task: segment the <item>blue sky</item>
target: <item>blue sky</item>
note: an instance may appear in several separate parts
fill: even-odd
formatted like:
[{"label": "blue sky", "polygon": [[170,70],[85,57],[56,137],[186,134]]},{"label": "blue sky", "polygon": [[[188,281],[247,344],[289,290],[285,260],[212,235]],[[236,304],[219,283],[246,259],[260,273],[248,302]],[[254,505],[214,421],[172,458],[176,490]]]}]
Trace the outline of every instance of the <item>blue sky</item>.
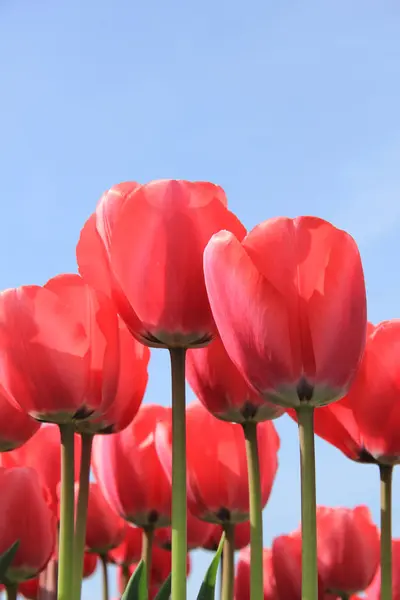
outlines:
[{"label": "blue sky", "polygon": [[[270,0],[181,2],[177,0],[138,2],[118,0],[52,1],[2,0],[0,4],[0,51],[1,59],[0,130],[1,211],[0,230],[0,286],[5,288],[27,283],[42,283],[55,274],[75,270],[75,245],[83,222],[93,210],[101,193],[113,184],[130,178],[142,182],[158,178],[207,179],[224,186],[231,206],[248,228],[273,215],[316,214],[351,232],[359,243],[366,273],[370,320],[377,321],[400,316],[399,238],[400,214],[400,8],[397,1],[345,0],[309,1]],[[318,503],[336,505],[368,504],[378,520],[378,474],[375,468],[353,464],[323,442],[317,441]],[[282,439],[279,471],[272,497],[265,511],[265,545],[275,536],[297,527],[300,515],[296,427],[286,416],[276,423]],[[169,370],[166,352],[154,351],[146,401],[169,403]],[[194,573],[189,584],[189,599],[194,597],[209,558],[202,553],[194,554]],[[100,597],[99,577],[85,584],[84,599]],[[400,516],[394,512],[394,534],[400,537]],[[400,482],[396,475],[394,487],[398,495]]]}]

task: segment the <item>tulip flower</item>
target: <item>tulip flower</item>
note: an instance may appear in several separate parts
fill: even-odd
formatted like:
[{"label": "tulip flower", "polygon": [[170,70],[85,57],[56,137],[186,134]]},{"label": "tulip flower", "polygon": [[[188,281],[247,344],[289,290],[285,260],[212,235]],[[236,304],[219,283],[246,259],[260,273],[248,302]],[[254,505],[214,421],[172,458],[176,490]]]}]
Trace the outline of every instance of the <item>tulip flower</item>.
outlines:
[{"label": "tulip flower", "polygon": [[379,531],[372,521],[368,508],[364,506],[359,506],[353,509],[317,507],[317,513],[318,553],[319,573],[326,589],[338,596],[347,598],[356,593],[364,591],[371,582],[377,570],[379,563]]},{"label": "tulip flower", "polygon": [[[239,558],[236,570],[235,585],[235,600],[250,600],[250,548],[248,547],[242,549],[239,554]],[[263,596],[259,600],[283,600],[278,594],[272,563],[272,551],[269,549],[263,549]],[[286,600],[292,600],[290,597]]]},{"label": "tulip flower", "polygon": [[21,582],[18,586],[18,592],[25,598],[29,600],[37,600],[40,589],[39,582],[39,578],[35,577],[24,582]]},{"label": "tulip flower", "polygon": [[[41,481],[42,485],[46,487],[51,497],[51,506],[58,517],[58,490],[61,480],[61,461],[60,450],[61,444],[59,428],[53,424],[44,423],[31,439],[18,449],[7,453],[3,457],[3,466],[7,467],[18,466],[24,466],[33,468],[38,474]],[[74,475],[76,481],[79,477],[79,467],[81,448],[81,441],[79,436],[75,434],[74,439],[75,446],[74,453],[75,458]]]},{"label": "tulip flower", "polygon": [[169,348],[171,357],[174,436],[174,461],[175,477],[172,515],[175,545],[172,590],[172,600],[184,600],[186,596],[185,567],[186,545],[185,430],[184,414],[185,406],[185,352],[187,348],[203,346],[211,341],[216,331],[206,291],[202,263],[203,251],[211,236],[222,228],[231,229],[240,240],[245,234],[245,228],[228,209],[225,194],[220,187],[206,182],[161,180],[142,185],[132,182],[116,185],[103,195],[97,207],[95,216],[91,217],[83,229],[77,248],[77,255],[80,273],[95,286],[111,294],[120,314],[135,337],[148,346]]},{"label": "tulip flower", "polygon": [[379,467],[381,480],[381,545],[382,577],[382,599],[390,598],[391,580],[391,490],[393,465],[400,463],[400,412],[398,408],[398,399],[400,391],[400,362],[398,350],[400,346],[400,319],[381,323],[375,327],[369,323],[365,352],[356,377],[347,395],[339,402],[320,409],[316,412],[315,425],[316,433],[341,450],[346,456],[360,463],[375,464]]},{"label": "tulip flower", "polygon": [[[190,511],[187,511],[187,546],[189,551],[201,547],[203,547],[207,540],[209,540],[211,534],[214,530],[215,526],[211,523],[207,523],[193,516]],[[154,540],[157,545],[164,549],[171,550],[172,544],[172,531],[171,527],[166,527],[164,528],[160,528],[155,531]],[[220,538],[222,535],[221,531]]]},{"label": "tulip flower", "polygon": [[[267,400],[284,407],[295,407],[298,413],[302,468],[303,544],[303,578],[304,594],[307,600],[315,600],[317,596],[315,469],[313,427],[314,408],[340,399],[348,390],[356,373],[365,346],[366,324],[366,296],[362,265],[356,244],[348,234],[315,217],[283,218],[269,219],[256,227],[241,241],[230,232],[222,231],[212,237],[204,252],[204,268],[206,285],[212,311],[223,343],[230,357],[247,382]],[[261,594],[256,590],[252,600]]]},{"label": "tulip flower", "polygon": [[[236,523],[234,526],[234,550],[240,550],[245,547],[250,543],[250,521],[245,521],[240,523]],[[219,525],[214,525],[213,523],[210,536],[203,545],[203,549],[215,552],[218,548],[223,532],[223,528]]]},{"label": "tulip flower", "polygon": [[159,423],[170,415],[170,409],[155,405],[143,405],[132,423],[121,432],[110,436],[97,436],[94,441],[92,464],[97,482],[104,496],[114,511],[126,520],[143,529],[142,558],[148,557],[151,551],[154,529],[169,525],[171,517],[171,484],[160,462],[155,446],[155,431]]},{"label": "tulip flower", "polygon": [[[91,481],[89,490],[85,545],[88,550],[101,556],[105,556],[112,548],[116,548],[124,540],[126,525],[124,520],[114,512],[106,501],[97,483]],[[75,497],[77,502],[79,490],[79,485],[75,484]]]},{"label": "tulip flower", "polygon": [[33,578],[44,569],[52,554],[55,546],[56,530],[56,519],[48,504],[48,499],[46,491],[41,485],[38,475],[33,469],[26,467],[0,468],[0,513],[3,517],[0,521],[0,554],[4,553],[15,541],[19,540],[19,546],[12,562],[6,573],[7,583],[11,585]]},{"label": "tulip flower", "polygon": [[124,539],[119,545],[108,552],[108,560],[120,566],[125,566],[127,567],[134,563],[138,563],[141,557],[142,537],[142,530],[127,523],[124,533]]}]

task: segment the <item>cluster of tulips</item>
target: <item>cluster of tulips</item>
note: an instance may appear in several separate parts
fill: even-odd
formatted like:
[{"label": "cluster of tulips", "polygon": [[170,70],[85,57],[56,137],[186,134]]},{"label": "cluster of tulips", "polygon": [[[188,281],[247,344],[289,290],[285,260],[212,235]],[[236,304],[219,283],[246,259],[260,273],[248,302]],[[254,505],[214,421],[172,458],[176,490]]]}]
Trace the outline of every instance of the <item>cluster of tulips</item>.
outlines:
[{"label": "cluster of tulips", "polygon": [[[358,247],[350,235],[318,217],[272,218],[248,232],[228,207],[223,189],[211,183],[162,180],[142,185],[129,181],[108,189],[82,229],[77,248],[78,274],[60,274],[44,284],[5,290],[0,296],[0,579],[9,598],[80,600],[83,577],[91,576],[98,562],[103,574],[103,599],[108,600],[109,565],[117,565],[119,593],[122,600],[186,600],[191,549],[203,547],[214,552],[197,598],[214,599],[218,569],[221,574],[222,600],[355,600],[361,592],[370,600],[400,599],[400,563],[400,541],[391,540],[392,468],[400,459],[400,321],[387,321],[375,326],[367,322],[365,282]],[[353,509],[316,507],[314,433],[327,440],[353,461],[377,465],[381,482],[381,523],[378,531],[364,505]],[[270,495],[278,465],[279,438],[272,421],[286,414],[298,422],[301,478],[301,524],[299,530],[275,539],[270,549],[263,548],[262,512]],[[170,406],[142,403],[148,381],[149,347],[170,351],[172,389]],[[186,379],[198,399],[186,406]],[[236,568],[234,554],[240,550]]]}]

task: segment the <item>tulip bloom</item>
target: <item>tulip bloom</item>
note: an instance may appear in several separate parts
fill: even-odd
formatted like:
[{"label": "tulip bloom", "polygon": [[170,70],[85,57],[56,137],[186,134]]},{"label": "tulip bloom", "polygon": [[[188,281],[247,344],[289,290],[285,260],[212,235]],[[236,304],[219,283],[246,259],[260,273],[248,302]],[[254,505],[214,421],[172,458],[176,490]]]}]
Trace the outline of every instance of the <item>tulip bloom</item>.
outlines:
[{"label": "tulip bloom", "polygon": [[343,396],[349,388],[358,367],[365,344],[366,322],[366,297],[362,265],[356,244],[348,234],[315,217],[300,217],[296,219],[278,218],[268,220],[255,227],[241,242],[231,233],[224,231],[213,236],[204,253],[205,280],[212,310],[220,335],[229,355],[247,381],[265,398],[285,407],[295,407],[305,402],[313,406],[320,406],[336,400]]},{"label": "tulip bloom", "polygon": [[[189,551],[203,546],[209,538],[214,529],[214,525],[205,522],[195,517],[188,510],[187,515],[187,546]],[[165,528],[160,528],[155,531],[154,540],[156,544],[165,549],[170,550],[172,545],[172,530],[170,526]]]},{"label": "tulip bloom", "polygon": [[116,392],[119,356],[118,349],[118,319],[112,302],[103,294],[92,289],[77,275],[61,275],[51,280],[44,286],[25,286],[0,293],[0,329],[2,352],[0,358],[0,367],[3,385],[12,399],[31,415],[40,420],[61,424],[101,415],[112,403]]},{"label": "tulip bloom", "polygon": [[167,180],[159,180],[140,186],[132,181],[114,186],[102,196],[96,210],[83,229],[77,248],[77,256],[80,272],[87,281],[98,288],[112,294],[121,315],[134,335],[146,345],[162,347],[194,347],[209,343],[216,331],[205,288],[202,264],[203,251],[211,236],[222,228],[230,230],[240,239],[245,235],[245,228],[228,209],[225,194],[221,188],[210,183]]},{"label": "tulip bloom", "polygon": [[123,541],[116,548],[112,549],[108,552],[108,557],[110,561],[120,566],[129,566],[134,563],[138,563],[141,559],[142,537],[143,536],[142,529],[127,524],[125,531]]},{"label": "tulip bloom", "polygon": [[34,577],[44,569],[54,550],[56,533],[56,521],[53,513],[47,503],[47,496],[40,483],[39,477],[33,469],[17,467],[13,468],[0,468],[0,513],[3,517],[0,521],[0,554],[4,553],[15,541],[19,539],[19,545],[15,556],[6,573],[7,581],[17,583]]},{"label": "tulip bloom", "polygon": [[[58,495],[57,491],[61,480],[60,432],[56,425],[45,423],[28,442],[19,448],[3,455],[3,466],[8,467],[18,466],[22,467],[24,466],[33,468],[38,474],[42,484],[49,492],[51,499],[51,505],[56,515],[58,511]],[[75,445],[75,480],[79,479],[79,467],[81,447],[81,441],[79,436],[75,435],[74,441]]]},{"label": "tulip bloom", "polygon": [[[249,521],[245,521],[240,523],[235,524],[234,529],[234,550],[240,550],[245,547],[250,543],[250,525]],[[203,545],[202,547],[207,550],[214,552],[218,549],[219,545],[223,532],[223,528],[219,525],[214,525],[213,523],[210,536]]]},{"label": "tulip bloom", "polygon": [[[242,549],[240,553],[236,571],[235,584],[235,600],[250,600],[250,548],[247,547]],[[283,600],[283,597],[279,596],[278,594],[272,563],[272,551],[269,549],[264,549],[263,554],[263,579],[264,583],[263,594],[263,599],[259,600]],[[288,600],[292,600],[290,597]]]},{"label": "tulip bloom", "polygon": [[[248,478],[244,437],[242,427],[217,419],[206,410],[201,403],[195,401],[189,405],[186,411],[187,452],[188,508],[195,517],[218,524],[241,522],[249,518]],[[268,421],[259,424],[257,433],[260,456],[261,488],[262,506],[268,502],[278,465],[277,454],[279,447],[279,437],[272,423]],[[169,423],[160,424],[157,433],[157,450],[167,473],[171,478],[171,428]]]},{"label": "tulip bloom", "polygon": [[375,327],[370,325],[363,359],[350,391],[340,402],[321,409],[315,414],[315,432],[321,437],[337,447],[347,456],[353,460],[360,462],[394,465],[400,461],[400,411],[398,407],[398,399],[400,392],[400,361],[398,350],[400,343],[400,319],[380,323]]},{"label": "tulip bloom", "polygon": [[187,351],[186,372],[187,379],[196,396],[207,409],[218,418],[232,422],[243,423],[249,420],[260,421],[272,419],[282,415],[285,409],[268,402],[251,388],[243,378],[230,358],[220,338],[218,336],[211,344],[203,348]]},{"label": "tulip bloom", "polygon": [[18,586],[18,591],[22,596],[28,600],[37,600],[40,591],[39,578],[35,576],[35,578],[22,582]]},{"label": "tulip bloom", "polygon": [[360,506],[353,509],[317,507],[318,552],[319,573],[326,589],[339,596],[345,594],[350,595],[365,590],[372,580],[378,568],[380,551],[378,530],[372,521],[368,507]]},{"label": "tulip bloom", "polygon": [[141,527],[160,527],[169,525],[171,514],[171,484],[164,471],[159,459],[155,448],[154,435],[157,424],[168,417],[171,409],[155,405],[142,405],[136,417],[129,426],[119,433],[109,436],[95,436],[93,447],[92,464],[98,485],[111,507],[124,519]]},{"label": "tulip bloom", "polygon": [[[88,509],[87,513],[86,534],[86,548],[90,551],[103,556],[107,554],[109,550],[118,546],[123,540],[125,533],[126,525],[122,518],[117,515],[110,507],[106,501],[97,483],[91,481],[89,489]],[[79,491],[79,487],[76,483],[75,488],[75,496],[76,502]]]},{"label": "tulip bloom", "polygon": [[21,446],[33,436],[41,425],[31,417],[23,410],[11,399],[5,389],[0,384],[0,452],[4,452],[12,450]]}]

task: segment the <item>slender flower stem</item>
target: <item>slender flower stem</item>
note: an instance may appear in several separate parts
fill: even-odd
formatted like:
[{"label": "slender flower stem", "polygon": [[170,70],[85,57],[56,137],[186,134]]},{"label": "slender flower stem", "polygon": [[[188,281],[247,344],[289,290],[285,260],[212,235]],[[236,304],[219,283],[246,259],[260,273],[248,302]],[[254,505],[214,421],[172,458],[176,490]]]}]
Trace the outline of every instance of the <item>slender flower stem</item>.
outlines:
[{"label": "slender flower stem", "polygon": [[6,596],[7,600],[17,600],[17,584],[10,584],[6,586]]},{"label": "slender flower stem", "polygon": [[58,600],[73,600],[72,589],[74,526],[74,430],[71,424],[59,425],[61,437],[61,497],[60,520],[59,557],[58,584]]},{"label": "slender flower stem", "polygon": [[102,574],[102,599],[105,600],[109,600],[109,583],[108,572],[107,557],[104,555],[100,555],[101,568]]},{"label": "slender flower stem", "polygon": [[122,578],[123,590],[124,592],[129,582],[130,578],[129,568],[128,565],[124,564],[122,567]]},{"label": "slender flower stem", "polygon": [[149,590],[150,577],[151,571],[152,553],[152,549],[154,533],[154,528],[150,526],[143,529],[142,536],[142,546],[141,557],[144,562],[146,572],[147,590]]},{"label": "slender flower stem", "polygon": [[381,507],[380,511],[381,527],[381,600],[392,600],[392,482],[393,466],[387,465],[380,465],[380,483]]},{"label": "slender flower stem", "polygon": [[186,521],[187,517],[186,474],[186,430],[185,397],[185,362],[186,350],[182,348],[170,348],[172,384],[172,592],[171,596],[172,600],[186,600],[186,571],[187,549],[187,526]]},{"label": "slender flower stem", "polygon": [[86,531],[87,511],[88,506],[89,490],[90,467],[93,436],[90,434],[81,434],[81,455],[80,466],[79,489],[75,526],[73,566],[73,592],[72,596],[73,600],[80,600],[83,574],[84,555]]},{"label": "slender flower stem", "polygon": [[317,553],[316,528],[316,495],[315,472],[314,427],[314,408],[307,404],[301,404],[297,410],[299,430],[300,455],[301,467],[301,505],[302,527],[302,600],[317,600],[318,594]]},{"label": "slender flower stem", "polygon": [[226,535],[224,543],[223,553],[222,574],[222,600],[233,600],[234,588],[234,525],[230,523],[226,523],[224,526],[225,535]]},{"label": "slender flower stem", "polygon": [[250,511],[251,554],[250,593],[251,600],[257,600],[263,597],[263,533],[262,510],[261,493],[260,470],[257,436],[257,423],[253,422],[248,422],[243,425],[245,440],[248,471]]}]

